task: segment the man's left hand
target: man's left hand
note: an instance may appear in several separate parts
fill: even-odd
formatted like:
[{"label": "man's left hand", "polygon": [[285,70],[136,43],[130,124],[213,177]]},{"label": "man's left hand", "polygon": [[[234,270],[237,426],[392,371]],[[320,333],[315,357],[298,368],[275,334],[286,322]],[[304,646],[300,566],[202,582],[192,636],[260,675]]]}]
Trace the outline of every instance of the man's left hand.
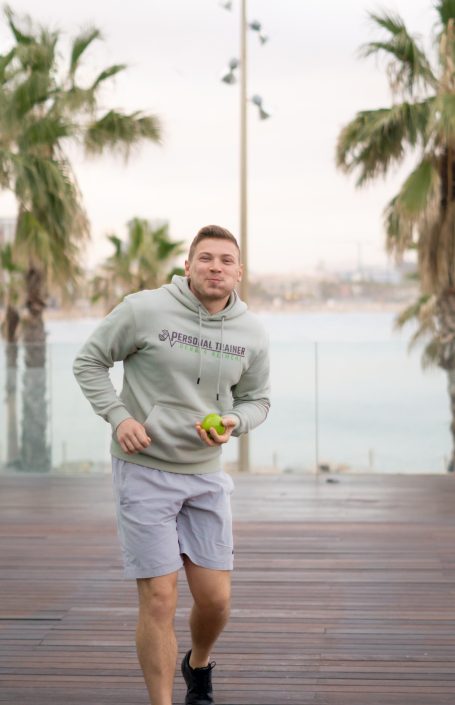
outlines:
[{"label": "man's left hand", "polygon": [[201,427],[201,423],[196,423],[196,429],[201,440],[208,446],[214,446],[221,445],[228,442],[234,429],[238,424],[238,420],[229,416],[222,416],[221,420],[225,430],[224,434],[219,435],[213,427],[207,432]]}]

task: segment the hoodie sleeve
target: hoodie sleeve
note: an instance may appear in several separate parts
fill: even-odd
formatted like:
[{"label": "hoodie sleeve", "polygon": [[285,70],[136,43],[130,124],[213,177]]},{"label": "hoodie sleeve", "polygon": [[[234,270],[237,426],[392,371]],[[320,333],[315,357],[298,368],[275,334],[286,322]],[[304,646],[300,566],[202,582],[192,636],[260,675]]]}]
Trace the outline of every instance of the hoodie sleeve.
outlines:
[{"label": "hoodie sleeve", "polygon": [[233,436],[239,436],[250,431],[265,421],[269,410],[270,404],[269,359],[268,341],[263,344],[252,363],[232,390],[234,402],[232,410],[223,413],[232,416],[240,421],[233,431]]},{"label": "hoodie sleeve", "polygon": [[105,318],[88,339],[79,352],[73,364],[73,372],[84,394],[97,414],[110,423],[114,432],[119,424],[124,420],[133,416],[117,395],[110,379],[109,372],[115,361],[123,360],[138,350],[135,320],[131,305],[125,299]]}]

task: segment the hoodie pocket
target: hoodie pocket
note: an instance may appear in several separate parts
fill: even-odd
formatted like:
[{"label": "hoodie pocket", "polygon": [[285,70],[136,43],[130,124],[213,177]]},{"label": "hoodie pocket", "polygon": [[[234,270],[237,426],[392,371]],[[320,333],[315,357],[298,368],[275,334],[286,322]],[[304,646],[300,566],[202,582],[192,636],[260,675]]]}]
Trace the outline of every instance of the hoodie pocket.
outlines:
[{"label": "hoodie pocket", "polygon": [[209,460],[220,452],[219,447],[209,447],[200,439],[195,426],[200,417],[197,413],[178,407],[155,404],[144,422],[144,426],[152,439],[152,443],[142,452],[153,457],[170,462],[187,463],[192,463]]}]

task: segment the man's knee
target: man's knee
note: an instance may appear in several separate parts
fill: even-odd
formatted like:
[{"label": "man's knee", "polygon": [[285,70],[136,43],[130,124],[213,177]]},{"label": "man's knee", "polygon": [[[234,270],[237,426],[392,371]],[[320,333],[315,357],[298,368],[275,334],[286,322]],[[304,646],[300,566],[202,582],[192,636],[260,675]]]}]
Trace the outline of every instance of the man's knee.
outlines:
[{"label": "man's knee", "polygon": [[175,613],[177,598],[177,573],[172,574],[155,578],[145,578],[137,579],[137,584],[139,599],[140,610],[147,615],[157,621],[165,621],[173,618]]},{"label": "man's knee", "polygon": [[206,591],[202,591],[194,597],[197,607],[214,613],[222,613],[229,612],[230,608],[230,600],[231,596],[229,587],[223,585],[223,587],[211,592]]}]

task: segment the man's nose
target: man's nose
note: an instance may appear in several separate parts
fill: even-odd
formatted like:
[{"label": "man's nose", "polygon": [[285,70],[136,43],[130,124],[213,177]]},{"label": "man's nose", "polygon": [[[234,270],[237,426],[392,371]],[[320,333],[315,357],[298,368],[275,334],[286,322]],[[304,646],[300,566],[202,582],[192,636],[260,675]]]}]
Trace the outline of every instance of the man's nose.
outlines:
[{"label": "man's nose", "polygon": [[216,271],[220,271],[221,269],[221,263],[218,262],[214,260],[211,264],[211,270]]}]

